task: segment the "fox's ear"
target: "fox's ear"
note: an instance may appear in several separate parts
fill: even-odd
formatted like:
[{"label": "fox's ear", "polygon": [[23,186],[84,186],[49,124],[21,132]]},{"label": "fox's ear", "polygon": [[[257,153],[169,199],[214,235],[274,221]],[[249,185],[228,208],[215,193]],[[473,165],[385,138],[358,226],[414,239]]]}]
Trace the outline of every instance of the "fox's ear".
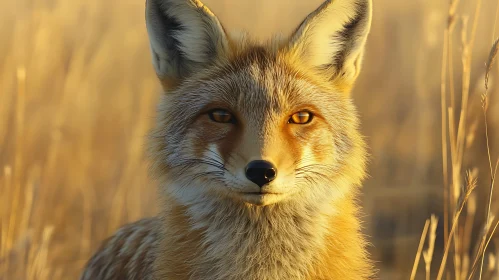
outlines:
[{"label": "fox's ear", "polygon": [[307,16],[292,35],[288,47],[293,56],[297,57],[301,63],[305,63],[308,67],[312,67],[332,80],[349,89],[359,74],[363,53],[364,46],[370,29],[372,13],[372,0],[328,0],[322,4],[319,8]]},{"label": "fox's ear", "polygon": [[224,54],[227,49],[228,41],[225,33],[217,17],[202,3],[198,0],[146,0],[146,24],[150,42],[154,67],[159,78],[165,88],[176,84],[194,71],[205,67]]}]

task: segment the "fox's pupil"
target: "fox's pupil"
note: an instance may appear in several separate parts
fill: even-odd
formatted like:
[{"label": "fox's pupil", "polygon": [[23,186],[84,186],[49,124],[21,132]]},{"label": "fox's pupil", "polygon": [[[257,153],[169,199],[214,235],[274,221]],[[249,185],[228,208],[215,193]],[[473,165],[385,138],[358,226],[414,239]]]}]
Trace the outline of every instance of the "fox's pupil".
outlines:
[{"label": "fox's pupil", "polygon": [[216,122],[223,123],[228,123],[233,121],[233,119],[232,114],[225,110],[219,109],[218,109],[209,113],[210,118],[214,121]]},{"label": "fox's pupil", "polygon": [[303,112],[298,112],[292,115],[291,118],[290,122],[292,123],[299,124],[305,124],[311,121],[311,115],[310,113],[306,111],[301,111]]}]

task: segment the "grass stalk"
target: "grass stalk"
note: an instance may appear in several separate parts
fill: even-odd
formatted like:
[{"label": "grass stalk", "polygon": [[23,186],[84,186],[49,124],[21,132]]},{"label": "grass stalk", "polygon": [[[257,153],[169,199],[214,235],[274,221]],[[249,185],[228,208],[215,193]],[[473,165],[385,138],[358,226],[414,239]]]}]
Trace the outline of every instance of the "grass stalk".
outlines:
[{"label": "grass stalk", "polygon": [[[493,44],[491,48],[486,66],[486,71],[484,84],[485,88],[485,91],[482,97],[482,107],[485,129],[485,133],[487,153],[491,179],[488,196],[487,209],[485,218],[487,222],[491,216],[491,207],[494,189],[496,174],[499,163],[499,158],[497,161],[494,169],[493,170],[490,149],[489,137],[487,116],[488,106],[488,85],[490,72],[493,65],[499,49],[499,37]],[[481,263],[480,268],[480,280],[482,277],[484,258],[486,247],[482,251]]]},{"label": "grass stalk", "polygon": [[430,221],[428,218],[425,222],[425,224],[421,235],[420,240],[418,247],[418,248],[411,273],[410,280],[414,280],[414,279],[416,275],[417,269],[420,259],[422,251],[427,234],[430,222]]},{"label": "grass stalk", "polygon": [[466,186],[466,191],[462,195],[459,201],[460,202],[459,207],[455,213],[453,219],[453,221],[447,242],[445,245],[444,252],[436,280],[440,280],[442,279],[446,264],[449,250],[454,234],[454,232],[458,223],[457,222],[466,203],[469,197],[473,191],[476,187],[476,178],[471,178],[468,171],[468,183]]}]

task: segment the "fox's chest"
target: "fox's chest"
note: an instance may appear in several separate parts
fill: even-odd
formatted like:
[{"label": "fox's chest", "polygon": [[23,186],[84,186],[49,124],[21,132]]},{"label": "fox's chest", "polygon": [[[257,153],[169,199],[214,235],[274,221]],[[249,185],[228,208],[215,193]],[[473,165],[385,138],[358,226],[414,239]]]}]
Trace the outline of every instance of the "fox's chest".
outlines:
[{"label": "fox's chest", "polygon": [[[188,263],[176,272],[183,273],[190,274],[184,279],[246,279],[250,280],[291,279],[306,279],[313,267],[319,263],[322,253],[326,248],[323,237],[327,234],[327,230],[320,226],[320,221],[300,221],[300,218],[291,216],[287,219],[274,220],[266,218],[251,220],[246,216],[242,215],[223,216],[219,213],[214,213],[204,221],[204,227],[195,234],[191,233],[183,237],[174,237],[178,240],[190,240],[190,242],[171,243],[166,246],[183,246],[181,250],[168,250],[170,254],[177,254],[181,251],[189,251],[194,253],[186,255],[182,254],[184,264]],[[176,259],[172,265],[178,265]]]}]

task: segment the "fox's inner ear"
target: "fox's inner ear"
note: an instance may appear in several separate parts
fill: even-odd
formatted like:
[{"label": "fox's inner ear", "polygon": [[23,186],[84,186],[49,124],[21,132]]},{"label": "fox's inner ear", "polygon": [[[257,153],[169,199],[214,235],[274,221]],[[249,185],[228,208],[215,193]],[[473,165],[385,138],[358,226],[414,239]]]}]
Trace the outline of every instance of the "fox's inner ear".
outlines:
[{"label": "fox's inner ear", "polygon": [[364,46],[371,26],[372,5],[371,0],[328,0],[322,4],[319,8],[307,16],[292,35],[288,46],[290,53],[294,56],[302,63],[317,70],[332,80],[341,87],[349,89],[359,74]]},{"label": "fox's inner ear", "polygon": [[151,48],[154,68],[165,89],[180,82],[184,78],[212,63],[224,55],[228,47],[227,37],[217,17],[202,3],[198,0],[146,0],[146,22]]}]

